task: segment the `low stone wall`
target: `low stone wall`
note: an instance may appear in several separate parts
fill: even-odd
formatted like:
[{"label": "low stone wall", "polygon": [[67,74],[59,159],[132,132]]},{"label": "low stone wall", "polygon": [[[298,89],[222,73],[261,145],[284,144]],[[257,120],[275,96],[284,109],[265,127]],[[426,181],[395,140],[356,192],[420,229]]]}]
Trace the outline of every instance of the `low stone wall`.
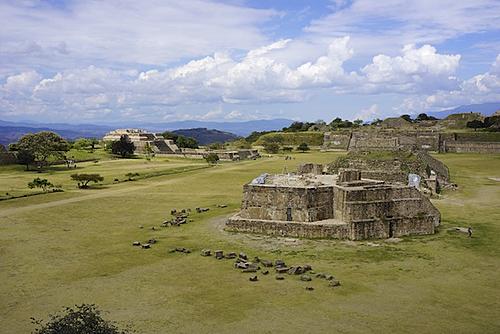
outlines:
[{"label": "low stone wall", "polygon": [[443,144],[444,148],[444,152],[455,153],[484,153],[491,154],[500,153],[500,142],[472,142],[450,141],[444,141]]},{"label": "low stone wall", "polygon": [[351,222],[351,235],[350,239],[355,240],[374,239],[406,236],[415,235],[427,235],[435,233],[434,218],[432,215],[422,215],[418,217],[403,217],[379,219],[374,219],[360,220]]},{"label": "low stone wall", "polygon": [[229,231],[253,233],[263,234],[275,236],[300,237],[307,238],[323,238],[346,239],[350,239],[351,233],[350,225],[341,223],[337,224],[331,223],[305,223],[297,222],[275,221],[266,220],[246,219],[237,216],[233,216],[227,221],[225,230]]}]

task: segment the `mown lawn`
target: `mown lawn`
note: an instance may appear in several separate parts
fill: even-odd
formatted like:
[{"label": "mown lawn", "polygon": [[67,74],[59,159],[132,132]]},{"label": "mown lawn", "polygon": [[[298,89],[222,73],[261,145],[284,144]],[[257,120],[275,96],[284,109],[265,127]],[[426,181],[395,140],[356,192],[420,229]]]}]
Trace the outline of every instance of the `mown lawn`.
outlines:
[{"label": "mown lawn", "polygon": [[[237,211],[240,204],[242,185],[261,173],[291,171],[302,161],[329,162],[343,153],[313,153],[293,154],[294,160],[284,160],[281,156],[237,163],[226,163],[216,167],[116,184],[107,183],[102,189],[78,190],[0,202],[0,333],[26,333],[33,329],[29,317],[46,318],[48,314],[77,303],[95,303],[105,311],[105,316],[122,324],[132,324],[139,333],[398,333],[500,333],[500,208],[500,181],[500,155],[438,155],[448,165],[459,190],[447,193],[435,203],[442,212],[443,220],[439,233],[433,236],[406,238],[396,245],[373,240],[377,247],[364,242],[346,242],[331,240],[277,239],[253,235],[231,234],[221,230],[224,217]],[[306,283],[288,275],[284,281],[275,281],[273,272],[256,282],[248,282],[249,275],[234,270],[230,261],[201,257],[198,252],[204,248],[241,252],[269,259],[281,258],[289,264],[310,263],[316,272],[332,273],[342,282],[342,287],[333,289],[320,279]],[[198,161],[170,160],[150,163],[143,160],[124,160],[81,164],[82,172],[101,172],[108,181],[130,172],[152,171],[203,163]],[[190,216],[194,221],[180,227],[150,230],[167,218],[171,209],[200,207],[210,207],[210,212]],[[0,170],[0,187],[22,187],[34,174],[8,168]],[[46,177],[71,188],[67,170],[53,172]],[[130,246],[133,240],[145,241],[152,237],[160,241],[148,251]],[[456,226],[471,226],[474,231],[473,239],[447,229]],[[172,247],[190,247],[192,254],[168,253]],[[315,291],[305,291],[305,285],[313,286]],[[228,204],[226,209],[217,208],[216,204]]]}]

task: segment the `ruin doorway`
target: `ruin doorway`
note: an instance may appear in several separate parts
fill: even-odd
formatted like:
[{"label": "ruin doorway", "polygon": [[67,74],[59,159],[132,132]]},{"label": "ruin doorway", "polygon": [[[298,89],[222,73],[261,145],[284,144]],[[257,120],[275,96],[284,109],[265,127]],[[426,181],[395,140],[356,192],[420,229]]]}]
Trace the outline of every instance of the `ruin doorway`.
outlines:
[{"label": "ruin doorway", "polygon": [[394,236],[394,223],[395,222],[391,221],[389,223],[389,238],[393,238]]},{"label": "ruin doorway", "polygon": [[292,221],[292,208],[288,207],[286,212],[287,216],[287,221]]}]

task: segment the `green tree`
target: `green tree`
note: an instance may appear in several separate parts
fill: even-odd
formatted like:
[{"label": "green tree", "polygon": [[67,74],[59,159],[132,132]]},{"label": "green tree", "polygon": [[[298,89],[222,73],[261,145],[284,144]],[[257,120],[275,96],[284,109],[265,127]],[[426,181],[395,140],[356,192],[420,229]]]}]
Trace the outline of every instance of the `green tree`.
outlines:
[{"label": "green tree", "polygon": [[310,150],[309,145],[308,147],[307,143],[301,143],[297,148],[297,150],[301,151],[303,153]]},{"label": "green tree", "polygon": [[77,305],[73,308],[66,307],[60,314],[50,315],[48,321],[44,321],[31,318],[32,323],[36,326],[36,328],[33,333],[36,334],[126,334],[131,332],[125,330],[119,329],[113,322],[103,319],[99,310],[94,304],[83,304],[81,305]]},{"label": "green tree", "polygon": [[50,157],[62,159],[64,155],[69,149],[68,143],[61,137],[55,133],[47,131],[44,131],[33,134],[28,134],[22,137],[18,142],[16,146],[18,151],[25,151],[30,153],[33,157],[34,163],[41,167],[47,164]]},{"label": "green tree", "polygon": [[476,119],[477,120],[473,120],[466,123],[466,126],[469,128],[473,128],[476,132],[478,128],[483,128],[485,127],[484,123],[480,120]]},{"label": "green tree", "polygon": [[278,153],[280,148],[280,146],[278,143],[270,141],[265,141],[263,144],[264,149],[267,153],[274,154]]},{"label": "green tree", "polygon": [[412,121],[413,123],[413,121],[410,115],[406,114],[402,115],[399,117],[411,123]]},{"label": "green tree", "polygon": [[205,156],[205,160],[206,160],[208,164],[217,164],[217,163],[220,159],[218,155],[215,153],[210,153]]},{"label": "green tree", "polygon": [[112,142],[111,149],[112,153],[118,155],[122,156],[123,158],[128,156],[133,155],[133,154],[135,150],[135,146],[127,135],[121,135],[120,139],[117,141]]},{"label": "green tree", "polygon": [[286,146],[282,148],[283,152],[287,152],[288,153],[292,151],[293,149],[293,147],[287,146]]},{"label": "green tree", "polygon": [[223,143],[215,142],[217,143],[212,143],[208,145],[208,148],[212,150],[221,150],[225,148]]},{"label": "green tree", "polygon": [[427,121],[436,120],[437,120],[437,118],[432,116],[429,116],[425,113],[421,113],[415,118],[415,122]]},{"label": "green tree", "polygon": [[77,185],[79,189],[84,189],[90,187],[87,185],[91,182],[96,183],[104,181],[104,177],[99,174],[81,174],[75,173],[77,174],[73,174],[70,176],[72,180],[77,181]]},{"label": "green tree", "polygon": [[55,186],[46,179],[42,179],[38,177],[32,181],[28,183],[28,187],[31,189],[36,188],[40,188],[44,191],[42,192],[47,192],[48,188],[53,188]]},{"label": "green tree", "polygon": [[177,138],[177,140],[175,142],[178,147],[183,148],[190,148],[195,149],[199,147],[198,144],[197,140],[191,137],[187,137],[180,135]]},{"label": "green tree", "polygon": [[174,141],[175,142],[176,142],[179,135],[178,135],[174,133],[169,131],[164,131],[166,132],[161,133],[164,139],[169,139]]},{"label": "green tree", "polygon": [[33,154],[29,151],[23,150],[19,150],[21,151],[17,151],[16,157],[18,164],[25,165],[27,171],[29,170],[29,166],[33,164],[35,160],[35,158]]},{"label": "green tree", "polygon": [[359,119],[357,119],[353,121],[354,128],[355,127],[359,127],[363,124],[363,120]]},{"label": "green tree", "polygon": [[153,155],[154,157],[154,152],[150,144],[148,143],[146,143],[144,148],[144,152],[146,156],[147,160],[150,160]]}]

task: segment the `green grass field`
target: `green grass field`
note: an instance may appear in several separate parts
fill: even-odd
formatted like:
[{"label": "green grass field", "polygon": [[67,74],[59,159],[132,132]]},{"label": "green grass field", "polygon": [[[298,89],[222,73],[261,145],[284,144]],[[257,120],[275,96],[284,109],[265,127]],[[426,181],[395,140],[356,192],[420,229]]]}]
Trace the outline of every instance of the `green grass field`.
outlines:
[{"label": "green grass field", "polygon": [[[141,159],[121,160],[105,160],[78,164],[78,172],[99,173],[105,176],[104,186],[80,191],[68,177],[75,171],[51,170],[45,173],[24,172],[22,166],[0,168],[0,192],[23,192],[33,177],[42,176],[63,187],[66,192],[0,201],[0,333],[28,333],[33,329],[29,317],[44,318],[66,306],[83,303],[96,303],[104,312],[104,316],[122,325],[131,324],[140,333],[489,333],[500,333],[500,155],[449,154],[437,156],[448,165],[459,190],[448,192],[434,203],[442,212],[442,225],[438,234],[430,236],[405,238],[401,243],[391,244],[375,239],[376,247],[365,242],[348,242],[329,240],[282,239],[224,232],[221,227],[225,217],[237,211],[241,201],[242,185],[261,173],[291,171],[301,162],[329,162],[344,153],[310,153],[292,155],[296,159],[286,161],[280,156],[236,163],[225,163],[211,168],[186,170],[207,164],[202,161],[178,159],[160,159],[149,162]],[[290,275],[283,281],[274,280],[274,274],[261,276],[259,282],[248,282],[249,275],[233,269],[231,260],[217,260],[200,256],[199,251],[204,248],[241,252],[267,259],[281,258],[289,264],[311,264],[315,271],[333,274],[343,283],[339,288],[329,288],[324,280],[315,279],[307,284]],[[209,207],[209,212],[190,216],[194,221],[180,227],[150,229],[169,217],[170,209]],[[127,172],[167,174],[113,185],[114,178],[124,179]],[[145,241],[153,237],[159,241],[152,249],[144,250],[131,246],[134,240]],[[473,226],[473,238],[447,229],[456,226]],[[172,247],[190,247],[192,254],[168,253]],[[315,291],[305,291],[305,285],[313,286]],[[216,204],[227,204],[228,208],[218,209]]]}]

